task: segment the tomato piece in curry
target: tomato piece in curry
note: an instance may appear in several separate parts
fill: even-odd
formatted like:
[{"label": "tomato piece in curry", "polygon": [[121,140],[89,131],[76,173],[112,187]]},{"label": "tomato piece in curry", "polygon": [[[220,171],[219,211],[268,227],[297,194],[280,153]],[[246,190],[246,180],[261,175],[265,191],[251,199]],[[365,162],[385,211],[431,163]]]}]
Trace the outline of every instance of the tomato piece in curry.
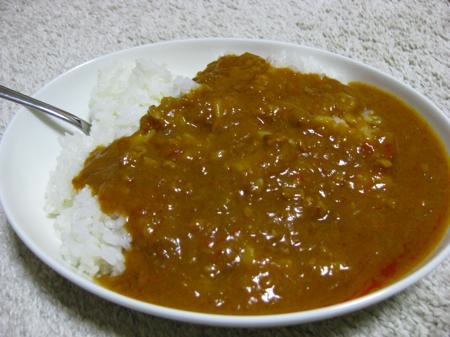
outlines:
[{"label": "tomato piece in curry", "polygon": [[104,213],[127,217],[126,227],[132,238],[132,248],[125,252],[126,268],[122,275],[98,277],[98,282],[108,288],[131,297],[165,306],[202,312],[228,314],[265,314],[290,312],[321,307],[345,301],[378,289],[411,271],[432,252],[446,231],[449,217],[449,162],[447,153],[437,137],[417,113],[397,98],[372,86],[361,83],[342,84],[336,80],[316,74],[303,74],[287,68],[275,68],[258,56],[247,53],[239,56],[227,55],[210,64],[194,78],[199,87],[177,98],[166,97],[141,118],[139,130],[91,153],[73,184],[78,190],[87,184],[97,198]]}]

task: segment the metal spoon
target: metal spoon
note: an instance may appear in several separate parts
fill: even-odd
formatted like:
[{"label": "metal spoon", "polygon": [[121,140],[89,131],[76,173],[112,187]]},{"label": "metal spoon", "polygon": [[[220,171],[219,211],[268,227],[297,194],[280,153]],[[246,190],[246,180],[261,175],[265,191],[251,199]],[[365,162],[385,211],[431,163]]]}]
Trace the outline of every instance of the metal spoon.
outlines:
[{"label": "metal spoon", "polygon": [[43,102],[35,99],[31,97],[20,93],[6,87],[0,85],[0,97],[28,107],[30,107],[55,117],[60,119],[76,127],[88,136],[91,126],[91,124],[80,118],[70,113],[58,108]]}]

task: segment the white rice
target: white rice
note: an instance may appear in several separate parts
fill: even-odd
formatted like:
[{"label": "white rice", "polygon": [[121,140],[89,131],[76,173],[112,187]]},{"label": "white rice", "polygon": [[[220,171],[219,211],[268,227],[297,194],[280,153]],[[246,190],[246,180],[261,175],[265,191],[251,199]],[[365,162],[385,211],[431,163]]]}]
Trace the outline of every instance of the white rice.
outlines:
[{"label": "white rice", "polygon": [[[132,133],[138,129],[140,118],[151,105],[157,105],[163,96],[178,96],[196,86],[195,82],[188,78],[174,75],[161,65],[156,64],[149,60],[140,59],[132,62],[121,61],[99,71],[97,82],[90,100],[90,116],[92,127],[90,137],[79,133],[65,135],[60,140],[61,150],[55,170],[51,173],[46,195],[46,212],[55,219],[55,230],[61,241],[61,256],[80,273],[90,277],[108,274],[117,275],[124,271],[124,251],[130,247],[131,239],[124,227],[126,219],[120,216],[109,216],[101,212],[98,202],[87,186],[77,193],[72,186],[71,179],[79,173],[88,154],[99,145],[107,145],[115,139]],[[275,66],[289,66],[300,71],[326,73],[323,68],[311,58],[306,59],[285,53],[281,53],[267,59]],[[328,76],[343,80],[339,75],[327,72]]]},{"label": "white rice", "polygon": [[124,228],[126,219],[120,216],[111,217],[101,212],[97,201],[87,186],[77,193],[71,185],[72,178],[79,173],[88,154],[99,145],[107,145],[115,139],[132,133],[138,129],[140,117],[147,111],[148,107],[159,103],[163,96],[178,96],[194,87],[196,83],[187,77],[173,76],[166,68],[151,61],[141,59],[134,62],[120,62],[100,70],[90,102],[90,114],[92,125],[90,137],[79,133],[65,135],[60,140],[61,150],[55,170],[51,173],[46,195],[46,210],[55,220],[55,229],[61,241],[61,256],[80,272],[89,277],[107,274],[120,274],[124,269],[124,259],[123,250],[130,247],[130,237]]}]

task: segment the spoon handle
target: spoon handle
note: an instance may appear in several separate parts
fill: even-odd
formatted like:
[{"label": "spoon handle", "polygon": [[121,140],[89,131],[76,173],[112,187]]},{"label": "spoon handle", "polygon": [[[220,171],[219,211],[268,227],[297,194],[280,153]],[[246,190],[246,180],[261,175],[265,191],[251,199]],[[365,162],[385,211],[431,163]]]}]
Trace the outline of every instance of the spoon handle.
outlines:
[{"label": "spoon handle", "polygon": [[0,97],[14,102],[40,111],[46,113],[50,115],[58,118],[73,125],[79,129],[87,135],[89,134],[91,125],[84,120],[70,113],[58,108],[43,102],[35,99],[31,97],[20,93],[6,87],[0,85]]}]

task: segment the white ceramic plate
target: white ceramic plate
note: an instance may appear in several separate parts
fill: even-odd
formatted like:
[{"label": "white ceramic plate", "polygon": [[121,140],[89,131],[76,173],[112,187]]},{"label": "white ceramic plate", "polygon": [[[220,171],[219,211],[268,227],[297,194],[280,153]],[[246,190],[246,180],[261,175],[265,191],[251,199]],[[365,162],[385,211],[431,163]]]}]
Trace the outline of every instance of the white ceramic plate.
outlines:
[{"label": "white ceramic plate", "polygon": [[[52,223],[43,210],[44,194],[50,170],[54,167],[59,148],[57,137],[61,131],[51,119],[39,117],[21,108],[5,132],[0,147],[0,199],[11,225],[22,240],[40,259],[64,277],[90,292],[118,304],[146,313],[167,318],[195,323],[225,326],[258,327],[288,325],[314,321],[344,314],[363,308],[385,299],[397,293],[421,278],[438,265],[450,252],[450,231],[432,256],[421,267],[394,284],[368,295],[340,304],[318,309],[279,315],[251,316],[211,315],[167,308],[134,300],[110,291],[77,274],[61,260],[58,251],[59,242],[52,227]],[[86,118],[88,114],[88,101],[96,77],[97,69],[106,63],[123,58],[149,57],[157,62],[165,63],[173,72],[192,76],[208,63],[224,53],[240,53],[248,51],[264,56],[285,52],[312,59],[341,78],[371,83],[392,92],[422,113],[443,140],[448,152],[450,148],[450,123],[447,117],[430,101],[410,88],[400,83],[393,78],[367,66],[344,57],[324,51],[296,45],[271,41],[238,40],[234,39],[203,39],[167,42],[143,46],[118,52],[95,59],[77,67],[59,76],[36,93],[34,97],[50,103]]]}]

